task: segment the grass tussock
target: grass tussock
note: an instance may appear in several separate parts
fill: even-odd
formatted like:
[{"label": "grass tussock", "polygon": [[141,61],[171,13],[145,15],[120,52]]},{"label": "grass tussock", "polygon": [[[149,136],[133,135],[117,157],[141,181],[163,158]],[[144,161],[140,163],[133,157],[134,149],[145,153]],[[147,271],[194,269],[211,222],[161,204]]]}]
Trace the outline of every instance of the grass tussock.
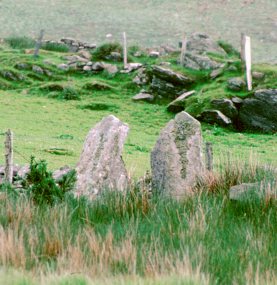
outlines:
[{"label": "grass tussock", "polygon": [[271,179],[276,172],[261,167],[253,161],[248,166],[227,160],[227,164],[222,166],[218,173],[209,173],[198,187],[199,192],[193,197],[178,201],[134,189],[126,193],[105,192],[92,202],[82,198],[76,199],[69,194],[63,200],[51,205],[35,203],[24,194],[14,196],[7,189],[0,202],[0,265],[4,268],[13,268],[18,271],[31,272],[34,278],[42,278],[45,284],[64,284],[66,279],[70,285],[80,278],[84,284],[101,284],[107,282],[122,284],[272,284],[277,281],[274,266],[275,255],[274,244],[277,205],[275,199],[270,202],[266,199],[258,203],[250,201],[246,203],[230,201],[227,188],[239,182],[254,182],[267,172],[267,179]]}]

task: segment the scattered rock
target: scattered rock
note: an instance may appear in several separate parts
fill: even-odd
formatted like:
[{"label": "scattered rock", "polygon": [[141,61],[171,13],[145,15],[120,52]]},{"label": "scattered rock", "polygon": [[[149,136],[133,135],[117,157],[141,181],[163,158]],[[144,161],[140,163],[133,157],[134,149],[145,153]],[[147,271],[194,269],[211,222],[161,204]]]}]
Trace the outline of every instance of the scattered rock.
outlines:
[{"label": "scattered rock", "polygon": [[254,72],[256,71],[252,72],[252,78],[259,81],[259,80],[263,80],[265,76],[265,74],[261,72]]},{"label": "scattered rock", "polygon": [[214,79],[218,77],[224,73],[224,67],[221,68],[217,69],[216,69],[211,72],[210,77],[212,79]]},{"label": "scattered rock", "polygon": [[78,53],[79,56],[87,60],[90,60],[91,58],[91,53],[89,51],[85,50],[80,50]]},{"label": "scattered rock", "polygon": [[39,66],[35,65],[32,66],[32,71],[39,74],[43,75],[44,74],[44,70]]},{"label": "scattered rock", "polygon": [[97,62],[92,65],[92,70],[95,71],[103,71],[104,69],[104,63],[100,62]]},{"label": "scattered rock", "polygon": [[64,71],[68,71],[69,69],[69,65],[63,63],[58,65],[57,64],[57,68]]},{"label": "scattered rock", "polygon": [[107,57],[106,55],[106,59],[109,60],[115,61],[118,62],[122,61],[122,57],[121,53],[117,52],[111,52]]},{"label": "scattered rock", "polygon": [[140,63],[129,63],[125,69],[120,72],[123,73],[129,73],[136,70],[140,69],[142,66],[142,64]]},{"label": "scattered rock", "polygon": [[239,106],[240,105],[243,103],[243,99],[237,97],[233,97],[231,100],[234,104]]},{"label": "scattered rock", "polygon": [[117,73],[118,73],[118,67],[116,65],[104,63],[103,66],[105,71],[106,70],[109,74],[113,75]]},{"label": "scattered rock", "polygon": [[83,67],[83,71],[87,71],[87,72],[92,70],[92,67],[91,66],[87,66],[87,65]]},{"label": "scattered rock", "polygon": [[174,84],[167,81],[161,79],[155,76],[153,76],[150,88],[151,93],[156,94],[162,98],[173,99],[174,99],[180,95],[181,94],[185,92],[185,90],[183,86],[181,85]]},{"label": "scattered rock", "polygon": [[80,159],[77,168],[77,195],[86,195],[92,198],[103,190],[108,189],[121,191],[125,190],[128,184],[128,176],[121,156],[124,142],[128,133],[129,127],[114,116],[110,115],[97,124],[93,129],[91,129],[86,139]]},{"label": "scattered rock", "polygon": [[195,94],[195,93],[194,89],[193,91],[190,91],[183,94],[173,101],[167,106],[167,109],[169,112],[178,113],[184,110],[185,106],[185,100]]},{"label": "scattered rock", "polygon": [[187,68],[197,70],[211,70],[218,69],[222,67],[222,64],[217,62],[216,61],[211,59],[206,55],[201,55],[187,52],[187,53],[184,54],[184,60],[183,58],[184,66]]},{"label": "scattered rock", "polygon": [[259,131],[267,133],[276,132],[277,130],[277,89],[265,89],[263,90],[259,90],[255,92],[253,97],[246,98],[243,102],[239,110],[239,124],[240,122],[239,128],[243,130],[247,130]]},{"label": "scattered rock", "polygon": [[204,113],[203,111],[199,117],[199,119],[202,121],[211,124],[217,124],[221,126],[226,127],[230,126],[232,123],[231,119],[226,116],[221,112],[217,110],[205,110]]},{"label": "scattered rock", "polygon": [[216,100],[212,100],[211,103],[212,107],[216,108],[215,109],[220,111],[226,116],[233,120],[238,117],[238,111],[234,104],[231,100],[227,99],[214,99]]},{"label": "scattered rock", "polygon": [[136,95],[132,98],[132,100],[137,101],[143,101],[152,102],[154,100],[154,96],[148,93],[140,93]]},{"label": "scattered rock", "polygon": [[72,171],[72,167],[71,169],[70,167],[66,165],[67,166],[62,167],[59,169],[55,171],[54,171],[52,175],[55,180],[55,181],[59,181],[66,175],[71,171]]},{"label": "scattered rock", "polygon": [[245,82],[242,78],[238,77],[233,77],[235,78],[230,78],[227,83],[227,86],[229,90],[235,91],[239,91],[243,90],[246,86],[246,84]]},{"label": "scattered rock", "polygon": [[160,56],[160,52],[156,51],[151,51],[149,54],[150,57],[154,58],[158,58]]},{"label": "scattered rock", "polygon": [[149,83],[151,79],[150,78],[149,74],[147,72],[146,68],[140,68],[138,71],[137,75],[136,76],[133,80],[133,84],[134,83],[140,86],[143,85],[145,85]]},{"label": "scattered rock", "polygon": [[259,182],[257,183],[245,183],[231,187],[229,191],[229,197],[231,200],[238,201],[244,201],[258,199],[272,199],[276,201],[277,199],[277,193],[276,182],[269,182],[267,183],[263,182]]},{"label": "scattered rock", "polygon": [[153,188],[168,195],[171,195],[177,198],[180,198],[192,193],[192,189],[196,182],[197,176],[203,172],[204,166],[202,152],[202,143],[201,126],[199,122],[185,112],[181,112],[174,118],[176,119],[170,121],[162,131],[158,140],[151,154],[151,164]]},{"label": "scattered rock", "polygon": [[78,55],[71,55],[67,56],[64,56],[63,59],[69,61],[70,63],[74,63],[81,62],[86,63],[90,60],[89,59],[82,57]]},{"label": "scattered rock", "polygon": [[212,40],[207,34],[197,33],[193,33],[192,35],[188,37],[187,44],[187,48],[186,46],[187,51],[192,52],[199,54],[206,54],[207,52],[220,54],[222,55],[226,55],[226,52],[219,46],[217,42]]},{"label": "scattered rock", "polygon": [[32,65],[28,63],[17,63],[15,66],[16,69],[21,70],[32,70]]}]

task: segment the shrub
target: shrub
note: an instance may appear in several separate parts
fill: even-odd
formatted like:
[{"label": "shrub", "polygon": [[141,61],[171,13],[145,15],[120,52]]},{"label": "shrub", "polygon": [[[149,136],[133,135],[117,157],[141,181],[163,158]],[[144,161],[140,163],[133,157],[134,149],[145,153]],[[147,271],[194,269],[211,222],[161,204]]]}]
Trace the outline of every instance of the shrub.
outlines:
[{"label": "shrub", "polygon": [[[49,97],[64,100],[80,100],[80,96],[77,90],[72,87],[68,86],[63,87],[63,90],[59,91],[52,91],[49,93]],[[55,89],[55,85],[54,88],[53,87],[52,89],[50,85],[50,90],[54,90]],[[57,87],[56,85],[57,89],[59,89],[58,85]],[[46,88],[43,90],[47,90],[47,86]]]},{"label": "shrub", "polygon": [[240,57],[240,54],[231,44],[221,40],[219,40],[218,43],[221,48],[229,55],[231,56]]},{"label": "shrub", "polygon": [[51,172],[47,170],[47,163],[43,160],[36,162],[34,157],[31,157],[30,171],[27,175],[26,179],[23,181],[23,185],[27,190],[34,202],[38,204],[44,204],[42,203],[52,204],[63,200],[65,196],[65,193],[69,191],[73,188],[76,181],[76,175],[75,171],[71,171],[66,175],[56,184]]},{"label": "shrub", "polygon": [[69,48],[66,44],[53,42],[47,42],[43,44],[41,48],[45,50],[59,52],[69,52]]},{"label": "shrub", "polygon": [[14,36],[13,37],[9,37],[5,39],[5,43],[6,41],[10,46],[11,48],[16,49],[21,49],[34,48],[36,43],[37,42],[33,39],[25,36],[18,37]]},{"label": "shrub", "polygon": [[82,106],[80,106],[81,109],[85,109],[95,111],[101,111],[99,110],[103,111],[105,110],[114,111],[114,112],[118,110],[119,107],[117,105],[113,105],[104,103],[91,103],[93,104],[89,104]]},{"label": "shrub", "polygon": [[107,43],[100,46],[93,52],[93,58],[97,60],[105,60],[107,56],[108,56],[112,53],[110,52],[117,52],[121,54],[122,54],[123,50],[121,45],[119,43],[115,42],[113,43]]}]

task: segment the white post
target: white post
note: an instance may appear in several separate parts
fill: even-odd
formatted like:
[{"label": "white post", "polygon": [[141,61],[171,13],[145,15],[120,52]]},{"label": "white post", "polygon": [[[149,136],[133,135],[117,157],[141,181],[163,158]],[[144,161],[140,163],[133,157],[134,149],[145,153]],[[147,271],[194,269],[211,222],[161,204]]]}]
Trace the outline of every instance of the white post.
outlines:
[{"label": "white post", "polygon": [[10,129],[6,132],[5,149],[5,180],[6,182],[11,184],[13,180],[13,134]]},{"label": "white post", "polygon": [[248,91],[251,91],[252,89],[252,80],[251,67],[252,63],[251,56],[251,38],[248,36],[246,36],[245,39],[245,53],[246,71],[246,75],[247,81]]},{"label": "white post", "polygon": [[124,50],[123,51],[124,55],[123,53],[124,59],[124,69],[127,69],[128,65],[127,56],[127,41],[126,32],[124,32],[123,35],[123,46]]}]

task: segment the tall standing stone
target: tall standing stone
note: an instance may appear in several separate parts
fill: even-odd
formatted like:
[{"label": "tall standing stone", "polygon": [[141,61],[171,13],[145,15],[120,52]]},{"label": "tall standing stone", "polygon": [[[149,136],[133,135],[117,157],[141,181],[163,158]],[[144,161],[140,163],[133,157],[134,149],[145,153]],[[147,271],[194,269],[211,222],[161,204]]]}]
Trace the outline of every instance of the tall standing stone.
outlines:
[{"label": "tall standing stone", "polygon": [[204,171],[204,167],[202,151],[202,143],[201,124],[186,112],[181,112],[174,118],[176,119],[170,121],[162,131],[158,140],[151,154],[151,165],[152,171],[153,187],[160,192],[179,198],[192,193],[192,188],[195,184],[198,175],[200,175]]},{"label": "tall standing stone", "polygon": [[93,128],[90,131],[86,139],[80,159],[76,169],[77,171],[77,194],[90,196],[91,199],[100,192],[105,189],[123,191],[128,186],[128,175],[121,155],[122,155],[123,146],[129,130],[129,127],[111,114],[110,116],[106,117]]}]

